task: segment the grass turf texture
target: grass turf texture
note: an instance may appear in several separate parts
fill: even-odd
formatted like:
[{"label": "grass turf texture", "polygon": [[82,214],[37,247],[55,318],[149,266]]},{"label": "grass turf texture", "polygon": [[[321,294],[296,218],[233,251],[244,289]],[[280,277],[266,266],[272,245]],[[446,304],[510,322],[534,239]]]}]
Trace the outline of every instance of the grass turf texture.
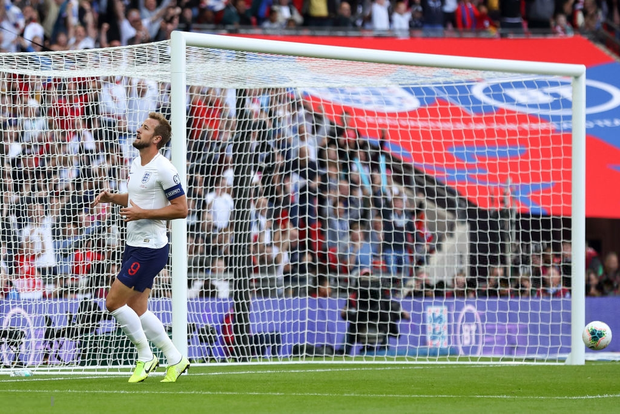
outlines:
[{"label": "grass turf texture", "polygon": [[320,364],[264,365],[194,367],[174,384],[160,384],[162,369],[140,384],[128,384],[126,376],[82,376],[36,375],[30,378],[15,378],[0,376],[0,413],[135,413],[150,414],[161,413],[186,414],[203,412],[224,413],[347,413],[464,412],[589,412],[595,407],[596,412],[620,412],[620,362],[601,363],[588,363],[584,366],[541,366],[366,364]]}]

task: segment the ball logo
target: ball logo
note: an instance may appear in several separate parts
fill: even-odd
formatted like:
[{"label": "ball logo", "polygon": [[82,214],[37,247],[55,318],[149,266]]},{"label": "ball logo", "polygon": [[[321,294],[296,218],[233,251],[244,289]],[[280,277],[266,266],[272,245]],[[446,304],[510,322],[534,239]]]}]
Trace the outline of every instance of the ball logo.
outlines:
[{"label": "ball logo", "polygon": [[406,112],[418,109],[421,104],[417,98],[403,89],[398,87],[375,88],[371,87],[357,87],[353,88],[326,88],[306,89],[302,91],[306,94],[314,96],[326,101],[337,103],[342,105],[365,110],[385,113],[392,112]]},{"label": "ball logo", "polygon": [[[572,87],[570,79],[543,78],[483,82],[476,84],[471,91],[474,97],[485,104],[518,112],[554,116],[564,116],[572,114]],[[586,80],[586,114],[593,114],[608,111],[620,106],[620,90],[614,86],[600,81]]]}]

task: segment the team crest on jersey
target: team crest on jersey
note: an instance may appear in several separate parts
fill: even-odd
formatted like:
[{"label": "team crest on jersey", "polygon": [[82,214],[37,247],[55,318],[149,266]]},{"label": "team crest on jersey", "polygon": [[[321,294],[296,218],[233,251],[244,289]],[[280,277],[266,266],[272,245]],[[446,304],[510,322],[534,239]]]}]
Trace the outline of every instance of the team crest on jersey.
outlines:
[{"label": "team crest on jersey", "polygon": [[146,172],[141,180],[142,184],[146,184],[149,180],[151,176],[151,174],[150,172]]}]

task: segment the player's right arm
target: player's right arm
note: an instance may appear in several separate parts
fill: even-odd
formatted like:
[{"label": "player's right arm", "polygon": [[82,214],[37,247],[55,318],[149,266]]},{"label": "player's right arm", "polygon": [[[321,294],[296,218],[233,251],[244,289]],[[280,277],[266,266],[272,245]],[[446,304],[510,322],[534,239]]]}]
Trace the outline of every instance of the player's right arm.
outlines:
[{"label": "player's right arm", "polygon": [[101,192],[95,199],[92,205],[93,207],[101,203],[111,203],[127,207],[128,203],[128,193],[113,193],[106,189]]}]

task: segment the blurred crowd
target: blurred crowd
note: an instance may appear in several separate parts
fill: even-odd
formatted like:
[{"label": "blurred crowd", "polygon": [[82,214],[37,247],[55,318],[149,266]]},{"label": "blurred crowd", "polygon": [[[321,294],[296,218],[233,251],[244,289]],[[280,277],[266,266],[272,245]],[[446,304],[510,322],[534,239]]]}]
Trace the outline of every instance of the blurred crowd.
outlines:
[{"label": "blurred crowd", "polygon": [[[259,295],[264,280],[273,281],[266,294],[284,296],[308,295],[326,297],[347,294],[347,289],[355,286],[359,273],[368,271],[389,282],[389,286],[403,296],[424,297],[569,297],[572,254],[570,243],[524,246],[511,262],[513,266],[492,265],[482,277],[469,277],[467,268],[457,272],[452,280],[431,281],[424,267],[441,247],[442,237],[430,231],[426,216],[428,208],[424,195],[403,184],[404,174],[396,172],[394,161],[382,148],[382,140],[369,140],[361,136],[348,112],[335,119],[326,116],[323,108],[284,88],[229,90],[193,86],[188,89],[188,240],[190,297],[228,297],[235,270],[232,245],[239,236],[234,222],[235,172],[234,143],[246,142],[243,162],[250,177],[245,194],[250,197],[249,226],[252,286]],[[103,188],[126,192],[127,167],[137,153],[132,144],[138,124],[153,110],[170,116],[170,85],[119,77],[67,79],[41,78],[9,74],[0,79],[0,114],[3,124],[0,152],[2,168],[0,296],[5,298],[104,297],[119,265],[125,227],[112,205],[90,206],[95,195]],[[594,296],[619,294],[618,256],[611,252],[601,261],[592,249],[588,249],[587,294]],[[166,269],[157,277],[153,295],[170,296],[170,273]]]},{"label": "blurred crowd", "polygon": [[267,32],[306,27],[345,30],[361,29],[403,35],[414,33],[441,37],[445,30],[472,31],[514,33],[540,29],[562,35],[572,35],[574,30],[597,31],[605,20],[618,23],[620,18],[617,0],[352,0],[92,0],[4,0],[6,6],[0,10],[0,51],[5,52],[52,50],[56,51],[130,45],[169,39],[173,30],[202,31],[220,28],[230,30],[249,28],[263,29]]},{"label": "blurred crowd", "polygon": [[[528,251],[529,270],[491,266],[483,279],[469,279],[466,268],[448,281],[430,282],[423,268],[441,244],[441,237],[429,231],[424,195],[406,186],[378,141],[363,138],[346,112],[331,120],[320,107],[285,89],[228,90],[193,86],[188,89],[188,170],[190,297],[228,296],[232,272],[231,245],[235,239],[233,216],[234,177],[233,142],[248,140],[252,178],[250,185],[251,258],[254,287],[261,288],[265,275],[274,280],[277,295],[335,296],[334,287],[353,285],[357,274],[368,269],[388,278],[391,284],[411,296],[569,296],[570,245]],[[90,207],[95,194],[103,188],[126,192],[127,165],[137,154],[131,144],[138,126],[151,110],[170,115],[170,93],[168,84],[123,77],[61,79],[5,74],[0,77],[1,162],[2,168],[0,297],[103,297],[119,266],[124,229],[114,208],[107,206]],[[167,39],[173,29],[190,30],[198,24],[275,27],[300,25],[401,30],[420,28],[443,33],[446,29],[476,29],[483,20],[491,27],[520,30],[526,26],[548,28],[561,24],[565,35],[572,25],[578,27],[618,14],[617,2],[564,2],[489,0],[482,3],[466,1],[359,2],[313,1],[289,4],[287,0],[245,2],[150,0],[126,2],[119,0],[93,1],[6,1],[1,13],[0,47],[5,51],[69,50],[135,44]],[[612,271],[607,256],[600,266],[588,269],[588,295],[618,294],[617,261]],[[170,295],[170,273],[165,270],[157,279],[153,295]],[[236,128],[241,119],[248,129]]]},{"label": "blurred crowd", "polygon": [[[236,237],[233,220],[234,173],[233,142],[245,141],[253,158],[246,161],[253,177],[249,185],[250,203],[252,275],[268,275],[277,282],[278,295],[316,294],[320,283],[329,293],[330,275],[353,275],[362,268],[375,267],[387,271],[397,284],[410,277],[435,249],[434,235],[426,227],[422,198],[406,190],[393,176],[385,153],[360,136],[346,113],[334,123],[321,111],[287,89],[260,89],[243,91],[241,98],[234,91],[193,86],[188,89],[188,154],[189,246],[190,296],[228,295],[222,280],[231,280],[231,245]],[[132,144],[138,124],[153,110],[169,115],[169,85],[123,77],[54,79],[8,74],[0,80],[0,111],[3,122],[2,147],[2,296],[27,298],[50,297],[103,296],[118,268],[125,228],[113,206],[90,207],[94,196],[103,188],[126,192],[127,166],[137,153]],[[154,295],[170,295],[170,275],[166,270],[157,279]],[[241,115],[247,128],[236,128]]]}]

